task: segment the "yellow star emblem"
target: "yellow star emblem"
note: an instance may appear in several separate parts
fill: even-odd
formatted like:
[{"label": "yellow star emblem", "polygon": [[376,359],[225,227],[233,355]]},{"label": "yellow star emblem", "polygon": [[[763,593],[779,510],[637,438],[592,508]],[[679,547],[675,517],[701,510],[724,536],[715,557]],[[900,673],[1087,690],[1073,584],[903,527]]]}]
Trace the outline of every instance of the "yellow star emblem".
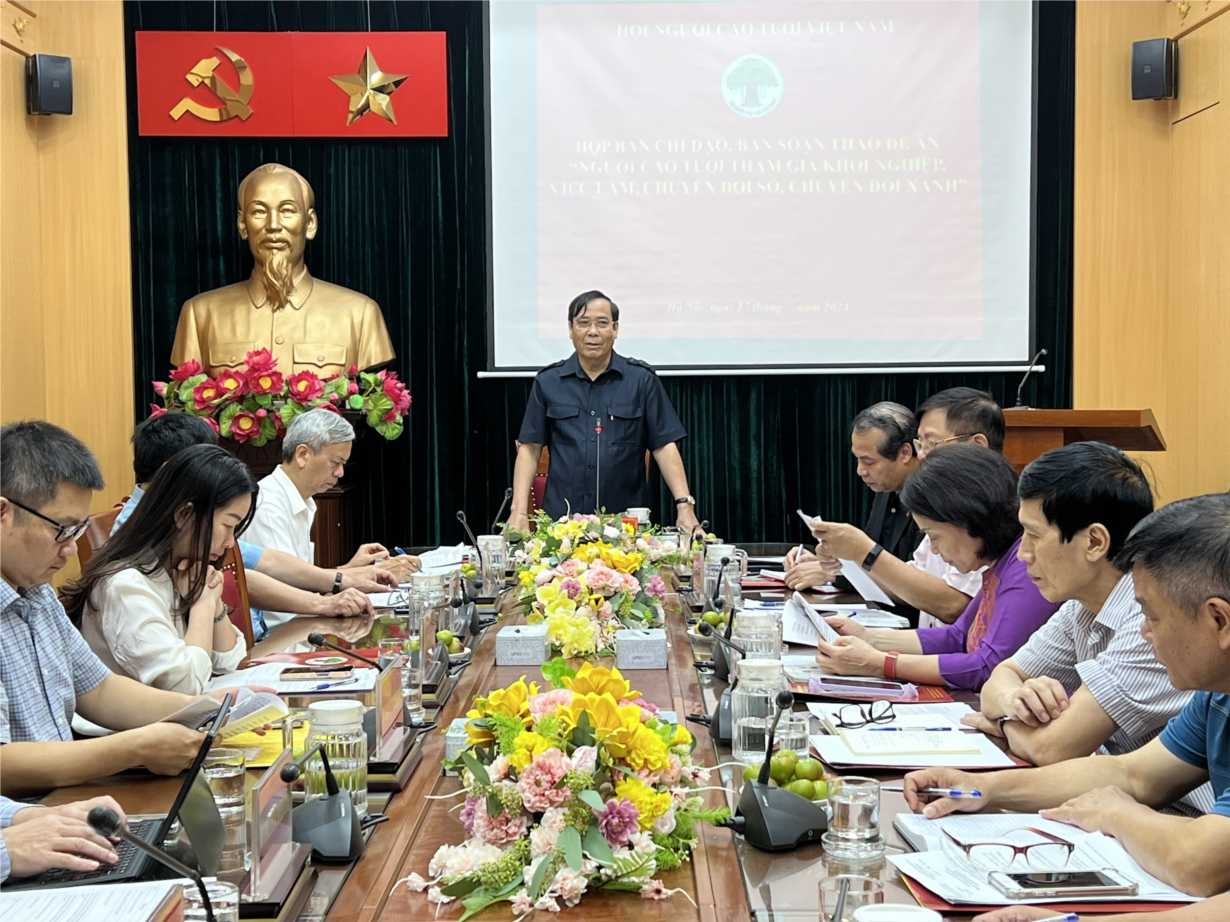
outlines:
[{"label": "yellow star emblem", "polygon": [[372,112],[396,125],[390,97],[400,84],[407,79],[407,75],[385,74],[379,68],[371,52],[368,48],[356,74],[332,76],[331,81],[350,96],[347,126],[351,125],[368,112]]}]

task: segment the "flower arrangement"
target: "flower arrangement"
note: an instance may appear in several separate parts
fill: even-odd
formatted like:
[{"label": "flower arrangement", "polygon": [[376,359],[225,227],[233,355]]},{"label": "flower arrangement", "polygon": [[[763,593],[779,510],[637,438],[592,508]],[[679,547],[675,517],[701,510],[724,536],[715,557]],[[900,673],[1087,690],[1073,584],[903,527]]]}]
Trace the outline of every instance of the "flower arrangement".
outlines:
[{"label": "flower arrangement", "polygon": [[460,816],[468,838],[458,846],[443,845],[429,863],[427,879],[414,872],[405,882],[416,892],[428,891],[428,901],[442,905],[460,897],[465,907],[461,922],[496,902],[508,901],[519,919],[537,909],[555,912],[577,905],[589,888],[639,892],[643,898],[666,899],[673,893],[654,875],[681,866],[696,845],[696,822],[717,822],[729,816],[728,808],[704,810],[700,786],[708,782],[709,770],[692,762],[695,741],[685,728],[669,724],[616,670],[585,664],[575,673],[554,661],[549,691],[522,679],[475,701],[468,715],[468,746],[450,767],[458,770],[466,793]]},{"label": "flower arrangement", "polygon": [[545,621],[553,648],[566,657],[584,656],[611,651],[616,632],[625,627],[641,628],[659,623],[664,617],[662,606],[666,596],[666,584],[658,570],[682,560],[677,540],[634,526],[613,515],[574,515],[555,520],[543,512],[534,519],[534,533],[521,536],[511,552],[519,583],[518,598],[529,624]]},{"label": "flower arrangement", "polygon": [[362,412],[369,426],[391,441],[403,431],[403,419],[411,404],[411,396],[394,371],[362,372],[352,365],[346,374],[323,379],[310,371],[302,371],[285,377],[267,348],[247,353],[243,368],[225,370],[214,379],[193,359],[171,370],[169,382],[153,381],[155,391],[163,400],[163,407],[151,403],[151,418],[167,412],[184,412],[201,417],[224,437],[260,446],[283,434],[289,421],[303,412],[321,406]]}]

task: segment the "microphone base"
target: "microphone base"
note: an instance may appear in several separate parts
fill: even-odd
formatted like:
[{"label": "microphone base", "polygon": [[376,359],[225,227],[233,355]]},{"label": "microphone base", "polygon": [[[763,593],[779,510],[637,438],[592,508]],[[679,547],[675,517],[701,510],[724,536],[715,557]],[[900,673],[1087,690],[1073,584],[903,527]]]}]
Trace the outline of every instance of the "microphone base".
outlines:
[{"label": "microphone base", "polygon": [[730,746],[733,739],[732,701],[731,689],[727,688],[722,693],[710,717],[709,724],[709,733],[711,738],[718,743],[725,746]]},{"label": "microphone base", "polygon": [[820,841],[828,826],[827,812],[823,807],[792,792],[753,780],[744,783],[735,815],[744,819],[743,835],[748,844],[762,851],[787,851]]},{"label": "microphone base", "polygon": [[313,849],[313,860],[328,862],[349,862],[357,859],[363,852],[365,843],[362,832],[361,819],[354,810],[348,790],[343,789],[336,795],[328,795],[314,798],[295,808],[292,813],[293,840],[310,845]]}]

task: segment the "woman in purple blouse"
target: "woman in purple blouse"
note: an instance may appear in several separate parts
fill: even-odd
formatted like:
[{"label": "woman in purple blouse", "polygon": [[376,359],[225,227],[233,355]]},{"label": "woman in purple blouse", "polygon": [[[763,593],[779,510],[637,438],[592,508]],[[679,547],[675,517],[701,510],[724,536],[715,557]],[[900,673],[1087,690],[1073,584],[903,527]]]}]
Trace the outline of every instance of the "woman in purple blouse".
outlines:
[{"label": "woman in purple blouse", "polygon": [[947,445],[930,453],[901,489],[901,500],[922,530],[930,536],[933,549],[946,561],[965,573],[984,568],[982,587],[954,625],[906,631],[868,629],[847,618],[832,618],[828,621],[842,636],[834,644],[819,640],[817,663],[836,674],[878,676],[916,683],[979,690],[997,664],[1010,657],[1060,606],[1043,598],[1017,555],[1023,530],[1018,522],[1017,475],[1001,454],[978,444]]}]

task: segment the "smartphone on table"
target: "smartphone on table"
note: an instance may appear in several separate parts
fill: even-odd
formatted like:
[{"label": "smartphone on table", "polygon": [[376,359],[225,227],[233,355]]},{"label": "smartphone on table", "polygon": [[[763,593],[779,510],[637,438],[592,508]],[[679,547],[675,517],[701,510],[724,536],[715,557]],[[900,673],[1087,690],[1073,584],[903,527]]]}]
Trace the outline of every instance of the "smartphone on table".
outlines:
[{"label": "smartphone on table", "polygon": [[1044,872],[995,872],[988,875],[989,882],[1010,899],[1026,901],[1031,899],[1097,896],[1135,896],[1138,892],[1138,884],[1109,869],[1100,870]]}]

